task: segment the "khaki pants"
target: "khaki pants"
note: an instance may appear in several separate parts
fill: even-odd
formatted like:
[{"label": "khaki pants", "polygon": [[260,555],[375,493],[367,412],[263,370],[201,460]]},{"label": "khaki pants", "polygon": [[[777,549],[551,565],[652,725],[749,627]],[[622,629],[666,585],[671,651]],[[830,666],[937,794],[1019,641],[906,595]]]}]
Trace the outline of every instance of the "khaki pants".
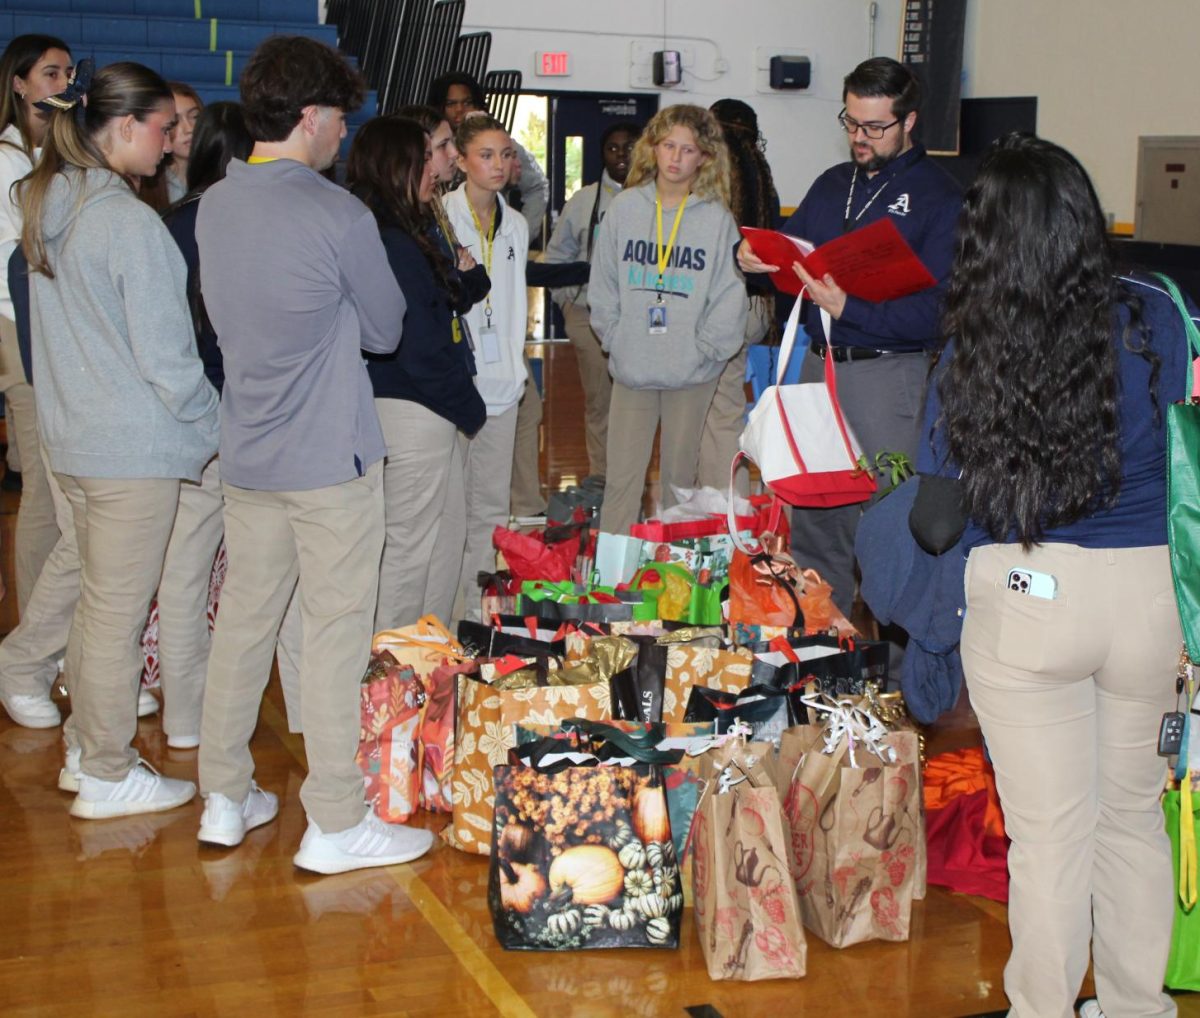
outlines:
[{"label": "khaki pants", "polygon": [[[1167,768],[1155,750],[1161,716],[1175,703],[1174,682],[1181,637],[1166,547],[1096,550],[1051,543],[1024,553],[1017,544],[975,548],[967,565],[967,611],[961,645],[964,670],[972,702],[993,760],[1011,848],[1009,922],[1014,947],[1004,975],[1013,1018],[1069,1018],[1087,968],[1090,940],[1099,1004],[1108,1016],[1174,1016],[1175,1004],[1161,992],[1173,920],[1172,862],[1159,801]],[[1045,572],[1057,578],[1058,598],[1047,600],[1007,590],[1007,575],[1014,568]]]},{"label": "khaki pants", "polygon": [[[51,489],[51,479],[42,458],[33,386],[19,381],[4,391],[9,444],[17,447],[22,473],[22,486],[15,533],[14,562],[18,611],[23,615],[39,575],[60,536]],[[0,317],[0,329],[8,321]]]},{"label": "khaki pants", "polygon": [[120,781],[137,762],[138,753],[130,744],[136,730],[136,698],[143,665],[141,638],[151,601],[162,574],[163,561],[178,503],[180,482],[176,479],[104,479],[75,477],[58,472],[57,479],[71,505],[80,562],[79,595],[67,644],[65,674],[73,708],[68,725],[68,741],[81,747],[81,769],[87,775],[107,781]]},{"label": "khaki pants", "polygon": [[213,563],[223,535],[222,496],[218,458],[214,457],[204,469],[200,483],[181,481],[178,511],[167,549],[157,597],[159,609],[159,657],[163,699],[163,731],[170,736],[198,736],[200,731],[204,685],[211,642],[207,616],[207,604]]},{"label": "khaki pants", "polygon": [[[509,516],[509,494],[518,408],[514,406],[497,416],[489,416],[483,428],[470,439],[459,433],[457,466],[451,470],[450,484],[438,536],[439,550],[433,568],[447,576],[455,575],[457,587],[451,618],[454,624],[464,618],[480,620],[480,590],[476,578],[480,571],[495,572],[496,553],[492,538],[495,526],[506,526]],[[462,554],[452,561],[455,546],[462,547]]]},{"label": "khaki pants", "polygon": [[680,390],[632,389],[614,381],[609,423],[606,487],[600,519],[600,530],[622,535],[638,520],[656,431],[661,423],[660,450],[661,501],[664,509],[676,504],[670,487],[694,488],[696,481],[701,433],[718,381],[714,380]]},{"label": "khaki pants", "polygon": [[0,644],[0,685],[11,694],[43,696],[49,692],[59,673],[58,661],[64,656],[80,590],[80,562],[71,507],[57,480],[50,471],[44,448],[39,448],[38,457],[46,476],[60,534],[37,579],[18,625]]},{"label": "khaki pants", "polygon": [[359,730],[359,686],[369,658],[384,532],[382,463],[375,463],[361,478],[319,489],[285,492],[248,490],[225,483],[225,536],[229,563],[207,671],[199,760],[201,792],[218,792],[239,803],[247,797],[254,769],[249,742],[255,728],[281,622],[295,589],[302,633],[299,657],[300,705],[309,773],[299,793],[308,816],[327,834],[355,826],[365,814],[362,777],[355,760]]},{"label": "khaki pants", "polygon": [[547,505],[540,478],[540,427],[543,416],[543,401],[534,379],[527,354],[525,362],[528,380],[517,410],[510,485],[510,510],[513,515],[530,516],[544,514]]},{"label": "khaki pants", "polygon": [[439,613],[443,622],[449,619],[457,576],[448,585],[444,578],[431,575],[439,533],[439,524],[445,508],[458,433],[454,424],[419,404],[399,399],[376,399],[376,406],[388,451],[383,477],[386,535],[380,573],[379,600],[375,618],[375,631],[413,624],[426,612]]},{"label": "khaki pants", "polygon": [[[730,481],[730,466],[739,449],[739,440],[744,427],[746,410],[745,381],[747,350],[745,346],[727,364],[721,375],[704,423],[699,455],[698,484],[727,492]],[[749,495],[749,472],[745,466],[741,466],[735,480],[735,491],[744,496]]]},{"label": "khaki pants", "polygon": [[601,348],[599,339],[590,326],[590,312],[586,305],[566,303],[562,308],[566,333],[575,353],[585,401],[584,411],[586,443],[590,475],[602,477],[606,476],[608,416],[613,383],[608,369],[608,358]]}]

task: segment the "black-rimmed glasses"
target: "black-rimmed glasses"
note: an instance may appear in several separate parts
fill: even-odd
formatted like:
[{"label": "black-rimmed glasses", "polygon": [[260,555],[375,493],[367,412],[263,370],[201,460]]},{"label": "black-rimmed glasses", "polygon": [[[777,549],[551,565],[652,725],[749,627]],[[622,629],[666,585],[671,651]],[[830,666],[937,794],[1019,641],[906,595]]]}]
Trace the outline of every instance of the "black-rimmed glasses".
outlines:
[{"label": "black-rimmed glasses", "polygon": [[888,129],[901,123],[903,118],[898,118],[887,124],[867,123],[861,123],[848,116],[845,107],[838,115],[837,119],[841,127],[847,134],[852,136],[861,130],[866,137],[871,140],[881,140]]}]

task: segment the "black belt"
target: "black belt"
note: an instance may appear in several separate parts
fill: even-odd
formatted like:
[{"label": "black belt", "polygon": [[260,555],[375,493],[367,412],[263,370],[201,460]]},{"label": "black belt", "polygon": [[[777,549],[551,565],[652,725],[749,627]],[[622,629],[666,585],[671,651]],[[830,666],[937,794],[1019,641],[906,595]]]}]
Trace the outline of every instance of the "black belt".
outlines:
[{"label": "black belt", "polygon": [[822,359],[826,359],[827,352],[831,352],[835,363],[842,363],[875,359],[883,356],[886,351],[876,350],[851,346],[836,346],[831,348],[823,343],[813,344],[812,350]]}]

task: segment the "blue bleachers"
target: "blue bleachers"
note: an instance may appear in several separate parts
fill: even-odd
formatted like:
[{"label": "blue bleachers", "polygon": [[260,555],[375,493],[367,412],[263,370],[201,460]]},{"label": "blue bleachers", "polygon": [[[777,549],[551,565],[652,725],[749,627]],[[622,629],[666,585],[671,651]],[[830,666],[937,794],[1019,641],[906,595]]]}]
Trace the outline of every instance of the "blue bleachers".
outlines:
[{"label": "blue bleachers", "polygon": [[137,15],[144,17],[198,18],[227,18],[239,20],[272,22],[315,23],[318,12],[316,0],[0,0],[0,10],[17,11],[37,11],[42,13],[69,14]]},{"label": "blue bleachers", "polygon": [[151,47],[220,50],[251,50],[269,36],[277,34],[307,35],[333,46],[337,44],[336,28],[312,22],[272,22],[208,18],[173,18],[120,15],[55,13],[6,10],[0,12],[0,38],[7,39],[26,33],[45,33],[64,38],[73,48],[91,46],[120,47]]},{"label": "blue bleachers", "polygon": [[[98,67],[126,59],[145,64],[169,80],[186,82],[194,86],[205,103],[239,99],[237,80],[256,45],[275,34],[305,35],[336,47],[338,39],[335,26],[319,24],[317,0],[0,0],[0,46],[17,34],[42,33],[58,36],[68,43],[76,59],[92,58]],[[360,110],[348,117],[350,133],[376,113],[379,103],[373,90]],[[343,157],[350,142],[348,137],[343,147]]]}]

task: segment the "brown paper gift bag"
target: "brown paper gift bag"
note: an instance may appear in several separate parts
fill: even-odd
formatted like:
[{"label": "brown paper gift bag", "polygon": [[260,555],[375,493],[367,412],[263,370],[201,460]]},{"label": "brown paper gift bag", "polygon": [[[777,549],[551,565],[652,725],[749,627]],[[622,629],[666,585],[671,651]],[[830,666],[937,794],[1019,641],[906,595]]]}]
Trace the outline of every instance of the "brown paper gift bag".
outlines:
[{"label": "brown paper gift bag", "polygon": [[908,939],[917,870],[924,865],[925,846],[921,837],[920,816],[921,791],[917,733],[908,730],[882,735],[880,746],[895,751],[895,761],[885,761],[856,739],[853,763],[847,737],[840,738],[831,753],[825,753],[825,732],[816,724],[790,737],[801,740],[807,734],[809,743],[789,783],[784,809],[790,828],[794,878],[805,926],[831,945],[838,948],[868,940],[903,941]]},{"label": "brown paper gift bag", "polygon": [[464,851],[487,855],[490,851],[494,808],[493,767],[507,762],[509,750],[516,746],[516,724],[554,724],[572,716],[604,721],[611,717],[608,680],[584,685],[557,685],[508,690],[498,690],[470,675],[459,675],[458,681],[457,729],[454,746],[453,821],[441,834],[449,844]]},{"label": "brown paper gift bag", "polygon": [[692,644],[670,645],[668,651],[663,700],[662,721],[667,722],[683,722],[692,686],[699,686],[730,692],[739,692],[749,684],[753,655],[745,650],[725,650]]},{"label": "brown paper gift bag", "polygon": [[750,748],[733,743],[714,751],[714,773],[699,804],[693,826],[693,901],[698,933],[709,975],[714,980],[755,980],[803,977],[806,969],[806,942],[795,887],[789,874],[789,834],[774,780],[762,764],[762,757]]}]

